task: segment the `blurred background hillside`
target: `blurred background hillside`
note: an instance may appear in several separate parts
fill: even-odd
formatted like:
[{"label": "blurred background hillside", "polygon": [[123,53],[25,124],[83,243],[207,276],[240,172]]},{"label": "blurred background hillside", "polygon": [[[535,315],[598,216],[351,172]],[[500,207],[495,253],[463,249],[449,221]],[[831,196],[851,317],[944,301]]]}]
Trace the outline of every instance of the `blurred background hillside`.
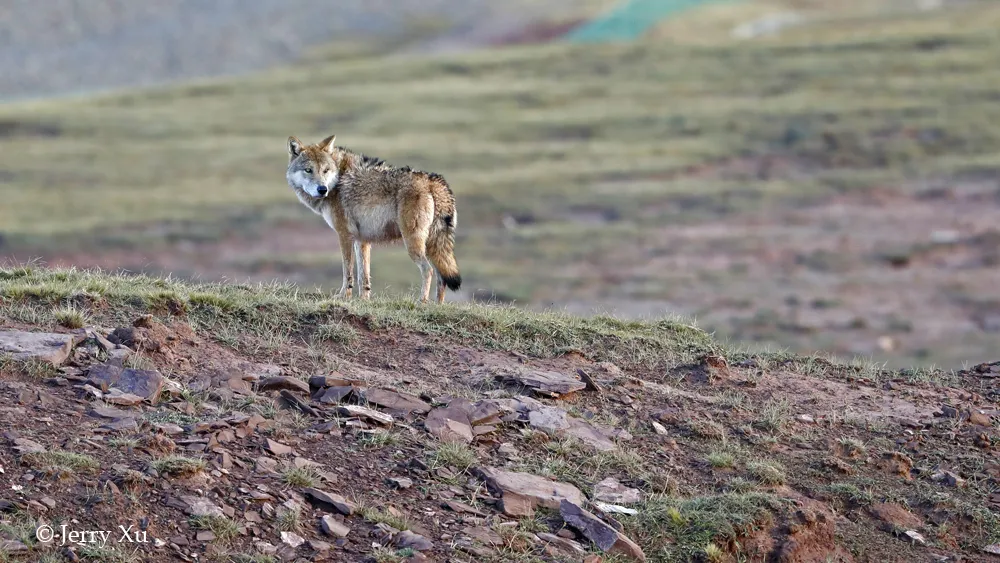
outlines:
[{"label": "blurred background hillside", "polygon": [[[724,338],[753,345],[874,358],[896,367],[994,360],[1000,337],[1000,2],[993,0],[507,0],[240,0],[7,0],[0,9],[0,259],[91,266],[209,280],[288,280],[335,291],[341,280],[335,234],[298,202],[285,182],[285,139],[291,133],[310,143],[335,132],[339,143],[390,162],[443,173],[455,189],[460,210],[458,258],[467,282],[454,300],[480,299],[631,317],[683,314]],[[410,293],[418,276],[401,246],[373,251],[375,291]]]}]

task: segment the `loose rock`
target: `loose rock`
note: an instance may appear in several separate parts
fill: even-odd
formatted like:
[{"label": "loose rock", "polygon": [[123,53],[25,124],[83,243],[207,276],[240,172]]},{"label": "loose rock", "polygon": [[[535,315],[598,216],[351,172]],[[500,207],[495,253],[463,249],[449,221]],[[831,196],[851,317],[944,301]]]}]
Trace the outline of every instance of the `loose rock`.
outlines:
[{"label": "loose rock", "polygon": [[324,515],[320,520],[321,527],[324,533],[331,537],[342,538],[346,537],[350,532],[350,528],[330,515]]},{"label": "loose rock", "polygon": [[261,381],[258,385],[258,391],[262,392],[274,390],[283,390],[296,391],[307,394],[311,391],[308,383],[297,378],[286,376],[269,377]]},{"label": "loose rock", "polygon": [[405,530],[395,535],[393,539],[393,544],[400,549],[412,549],[418,551],[426,551],[433,548],[433,543],[423,536],[415,533],[409,530]]},{"label": "loose rock", "polygon": [[305,488],[303,493],[312,498],[321,504],[331,508],[346,516],[352,515],[357,509],[356,505],[340,495],[313,488]]},{"label": "loose rock", "polygon": [[0,354],[8,354],[16,361],[32,360],[45,362],[59,367],[69,358],[74,342],[72,335],[52,333],[15,331],[0,331]]},{"label": "loose rock", "polygon": [[551,371],[535,371],[527,373],[514,375],[498,375],[497,378],[505,382],[519,384],[527,387],[537,394],[548,397],[555,398],[585,389],[587,384],[574,377]]},{"label": "loose rock", "polygon": [[511,472],[493,468],[485,468],[477,471],[494,494],[502,495],[502,509],[508,516],[533,516],[535,507],[539,506],[552,509],[559,509],[561,501],[566,500],[578,504],[583,502],[583,495],[574,485],[555,481],[527,473]]},{"label": "loose rock", "polygon": [[609,477],[594,485],[593,498],[597,500],[615,504],[634,504],[639,502],[643,499],[641,493],[638,489],[626,487],[613,477]]},{"label": "loose rock", "polygon": [[637,544],[591,513],[583,509],[578,505],[565,499],[560,502],[560,514],[566,523],[576,529],[603,551],[612,554],[619,554],[626,558],[637,561],[646,561],[646,556]]}]

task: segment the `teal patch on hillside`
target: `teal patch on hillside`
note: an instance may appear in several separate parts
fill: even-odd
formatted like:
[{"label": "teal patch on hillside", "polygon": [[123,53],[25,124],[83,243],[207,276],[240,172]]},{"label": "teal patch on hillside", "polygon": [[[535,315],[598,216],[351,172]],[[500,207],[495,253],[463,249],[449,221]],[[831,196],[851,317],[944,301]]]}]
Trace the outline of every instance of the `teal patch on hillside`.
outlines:
[{"label": "teal patch on hillside", "polygon": [[565,35],[566,40],[578,42],[595,42],[635,40],[658,23],[685,10],[720,1],[735,1],[733,0],[625,0],[609,12],[572,30]]}]

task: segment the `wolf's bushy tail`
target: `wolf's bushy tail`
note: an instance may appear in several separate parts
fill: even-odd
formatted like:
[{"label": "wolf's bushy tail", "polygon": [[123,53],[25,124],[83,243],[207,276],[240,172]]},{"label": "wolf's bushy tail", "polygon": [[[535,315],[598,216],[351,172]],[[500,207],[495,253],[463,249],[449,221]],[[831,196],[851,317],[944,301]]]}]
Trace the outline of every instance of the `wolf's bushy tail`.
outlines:
[{"label": "wolf's bushy tail", "polygon": [[432,225],[427,242],[426,254],[429,260],[438,272],[447,288],[456,291],[460,288],[462,280],[457,262],[454,254],[455,240],[455,229],[457,225],[457,212],[453,209],[450,214],[437,217]]}]

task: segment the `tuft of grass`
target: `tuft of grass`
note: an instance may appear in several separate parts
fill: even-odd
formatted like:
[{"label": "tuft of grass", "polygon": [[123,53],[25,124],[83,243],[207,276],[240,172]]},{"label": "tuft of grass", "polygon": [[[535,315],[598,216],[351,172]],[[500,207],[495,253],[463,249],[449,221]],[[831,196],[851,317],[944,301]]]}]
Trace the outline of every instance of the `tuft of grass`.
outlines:
[{"label": "tuft of grass", "polygon": [[107,563],[139,563],[144,561],[144,556],[136,549],[130,552],[119,546],[86,544],[78,547],[77,553],[82,560]]},{"label": "tuft of grass", "polygon": [[278,515],[276,523],[279,530],[293,532],[299,532],[302,528],[302,519],[301,510],[297,508],[292,509],[282,509]]},{"label": "tuft of grass", "polygon": [[357,341],[359,337],[358,331],[353,326],[342,320],[341,321],[331,322],[323,324],[317,327],[315,337],[318,341],[331,342],[337,344],[348,345]]},{"label": "tuft of grass", "polygon": [[444,466],[454,467],[463,471],[472,466],[477,460],[476,454],[474,450],[466,444],[457,442],[449,442],[445,443],[441,443],[432,455],[432,464],[439,467]]},{"label": "tuft of grass", "polygon": [[410,528],[409,520],[405,516],[397,516],[387,511],[381,510],[375,507],[363,504],[359,504],[358,513],[366,520],[374,524],[382,523],[401,531],[406,530]]},{"label": "tuft of grass", "polygon": [[100,469],[100,463],[90,455],[56,450],[44,452],[24,454],[21,458],[22,462],[32,467],[47,471],[88,472]]},{"label": "tuft of grass", "polygon": [[871,505],[874,501],[874,493],[869,489],[862,489],[855,484],[850,482],[839,482],[829,485],[827,488],[831,493],[843,501],[862,506],[866,506]]},{"label": "tuft of grass", "polygon": [[864,442],[856,438],[850,437],[841,437],[838,442],[844,454],[849,457],[858,457],[864,455],[866,450]]},{"label": "tuft of grass", "polygon": [[236,522],[225,516],[217,516],[208,515],[204,516],[194,516],[189,519],[189,523],[191,527],[197,530],[208,530],[214,533],[218,541],[227,542],[235,538],[239,533],[239,527]]},{"label": "tuft of grass", "polygon": [[390,431],[382,430],[365,433],[359,441],[363,449],[379,449],[387,447],[398,446],[402,441],[398,434]]},{"label": "tuft of grass", "polygon": [[726,554],[724,550],[714,543],[709,543],[704,549],[704,556],[708,563],[720,563],[725,560]]},{"label": "tuft of grass", "polygon": [[627,534],[646,548],[646,553],[657,553],[659,560],[670,561],[685,561],[696,560],[705,555],[705,548],[710,544],[725,545],[766,525],[773,519],[773,513],[783,507],[787,502],[771,494],[755,492],[740,493],[730,492],[717,495],[688,498],[662,496],[649,498],[640,509],[637,516],[620,518]]},{"label": "tuft of grass", "polygon": [[35,379],[45,379],[58,375],[58,371],[51,363],[35,359],[16,360],[11,354],[0,354],[0,372],[4,372],[22,375]]},{"label": "tuft of grass", "polygon": [[315,487],[319,481],[319,477],[315,469],[309,466],[300,468],[292,467],[285,470],[282,475],[282,479],[285,484],[291,487],[298,488]]},{"label": "tuft of grass", "polygon": [[138,437],[133,435],[128,436],[122,435],[110,437],[107,441],[108,445],[118,448],[133,449],[139,446],[140,441]]},{"label": "tuft of grass", "polygon": [[272,555],[260,554],[250,554],[238,553],[236,554],[229,554],[229,558],[232,563],[280,563],[280,559]]},{"label": "tuft of grass", "polygon": [[53,317],[58,324],[69,329],[76,329],[83,328],[87,323],[87,317],[86,312],[71,306],[65,306],[57,309],[52,313]]},{"label": "tuft of grass", "polygon": [[704,419],[695,419],[687,423],[688,429],[694,434],[699,437],[710,440],[725,441],[727,436],[725,427],[721,424],[712,420]]},{"label": "tuft of grass", "polygon": [[747,471],[752,477],[762,484],[775,486],[785,484],[786,478],[784,469],[781,465],[774,461],[766,461],[759,460],[747,463]]},{"label": "tuft of grass", "polygon": [[170,455],[165,457],[152,460],[149,464],[160,474],[181,477],[197,474],[205,469],[207,465],[205,460],[176,455]]},{"label": "tuft of grass", "polygon": [[714,451],[709,453],[706,459],[711,466],[715,468],[732,468],[735,464],[735,457],[732,453],[723,451]]},{"label": "tuft of grass", "polygon": [[782,399],[778,401],[772,400],[765,403],[761,408],[757,419],[755,425],[765,431],[773,433],[778,433],[782,432],[789,422],[790,418],[791,407],[787,400]]},{"label": "tuft of grass", "polygon": [[4,516],[0,521],[0,537],[10,538],[19,541],[25,545],[31,547],[37,543],[37,538],[35,532],[39,523],[29,512],[17,511],[12,514]]}]

